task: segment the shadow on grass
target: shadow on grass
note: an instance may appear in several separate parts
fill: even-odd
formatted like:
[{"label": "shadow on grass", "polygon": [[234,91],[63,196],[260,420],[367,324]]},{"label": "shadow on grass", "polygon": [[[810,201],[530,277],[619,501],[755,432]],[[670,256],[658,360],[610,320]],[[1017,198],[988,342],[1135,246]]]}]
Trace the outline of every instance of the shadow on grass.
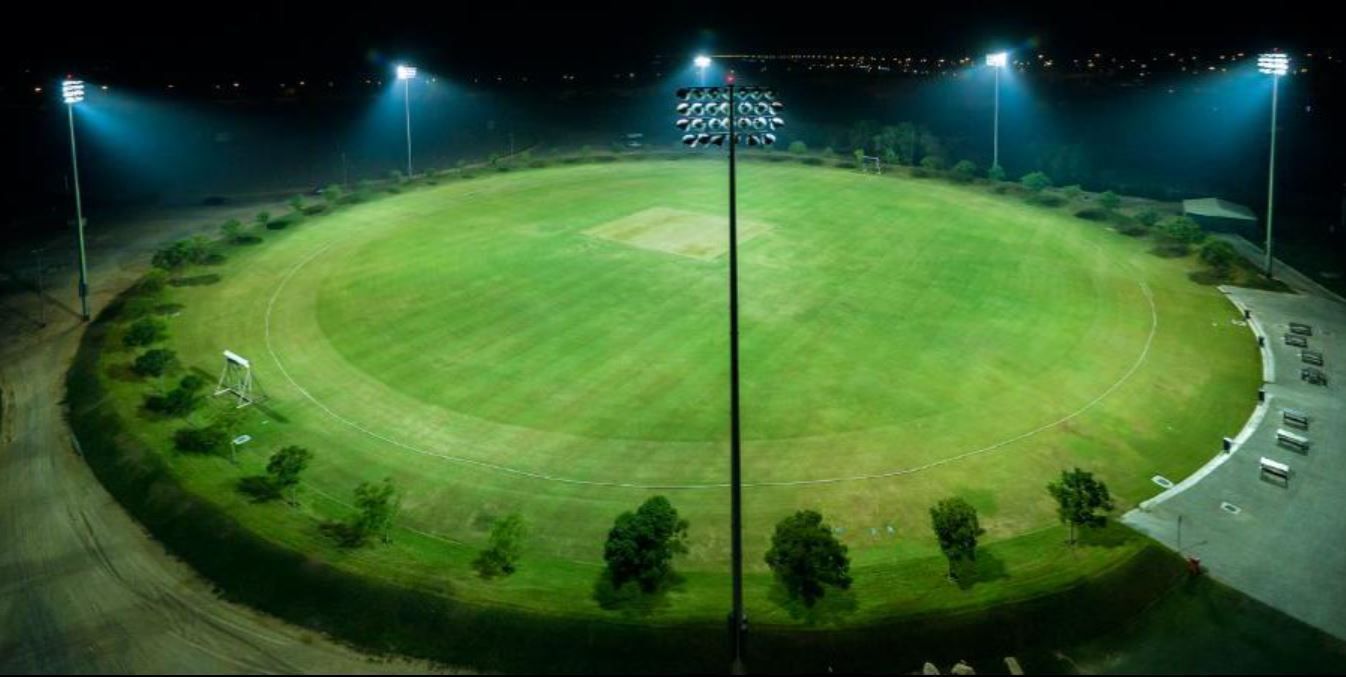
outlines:
[{"label": "shadow on grass", "polygon": [[369,540],[366,531],[350,523],[342,521],[328,521],[321,524],[319,530],[339,547],[345,549],[354,549],[365,545]]},{"label": "shadow on grass", "polygon": [[1204,270],[1193,271],[1188,274],[1188,278],[1193,282],[1205,286],[1213,286],[1227,283],[1231,281],[1231,276],[1226,272],[1221,272],[1214,269],[1202,269]]},{"label": "shadow on grass", "polygon": [[179,303],[162,303],[164,304],[159,304],[154,307],[154,312],[160,315],[169,316],[178,314],[185,306]]},{"label": "shadow on grass", "polygon": [[668,607],[670,603],[668,597],[671,592],[682,590],[685,585],[685,579],[675,571],[670,572],[666,580],[655,591],[645,592],[637,583],[629,582],[621,586],[615,586],[606,567],[595,579],[592,598],[604,610],[616,612],[628,618],[645,617]]},{"label": "shadow on grass", "polygon": [[105,373],[107,377],[113,380],[124,383],[139,382],[143,380],[141,376],[134,371],[130,363],[112,363],[106,368]]},{"label": "shadow on grass", "polygon": [[268,477],[259,475],[240,477],[236,486],[238,492],[246,496],[254,503],[270,502],[281,498],[281,493]]},{"label": "shadow on grass", "polygon": [[237,245],[254,245],[262,243],[264,241],[261,237],[254,235],[243,235],[232,240],[232,244]]},{"label": "shadow on grass", "polygon": [[1155,256],[1168,259],[1185,257],[1189,252],[1189,248],[1187,245],[1178,243],[1160,243],[1150,249],[1150,253]]},{"label": "shadow on grass", "polygon": [[169,281],[169,284],[175,287],[185,287],[206,286],[218,283],[223,278],[218,274],[211,273],[185,277],[175,278]]},{"label": "shadow on grass", "polygon": [[991,551],[981,549],[975,561],[962,561],[955,565],[955,570],[957,575],[956,583],[961,590],[968,590],[980,583],[989,583],[1010,577],[1005,563]]},{"label": "shadow on grass", "polygon": [[777,579],[772,585],[768,593],[768,599],[787,612],[791,618],[812,626],[838,625],[857,609],[858,605],[854,592],[850,589],[842,589],[832,586],[825,586],[825,594],[810,605],[801,598],[792,595]]},{"label": "shadow on grass", "polygon": [[1095,528],[1087,527],[1078,528],[1076,533],[1078,545],[1108,548],[1113,548],[1125,545],[1132,536],[1127,529],[1115,520],[1110,519],[1104,526]]}]

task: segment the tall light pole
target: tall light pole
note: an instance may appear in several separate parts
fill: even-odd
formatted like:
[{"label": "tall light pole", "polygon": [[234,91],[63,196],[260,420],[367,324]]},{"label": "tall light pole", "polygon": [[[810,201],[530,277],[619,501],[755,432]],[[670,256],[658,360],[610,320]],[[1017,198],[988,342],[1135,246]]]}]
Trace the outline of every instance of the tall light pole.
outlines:
[{"label": "tall light pole", "polygon": [[704,86],[705,84],[705,76],[706,70],[712,63],[710,57],[703,55],[697,55],[694,59],[694,64],[698,70],[699,74],[699,85]]},{"label": "tall light pole", "polygon": [[407,178],[409,179],[413,176],[412,157],[410,112],[409,105],[409,89],[411,82],[417,75],[417,67],[405,65],[397,65],[396,70],[397,79],[403,82],[404,88],[404,104],[407,151]]},{"label": "tall light pole", "polygon": [[79,285],[78,292],[80,297],[82,318],[87,322],[90,318],[88,299],[88,282],[86,252],[84,234],[84,218],[82,214],[82,201],[80,189],[76,142],[74,126],[73,111],[75,105],[84,101],[84,84],[81,80],[67,79],[62,82],[63,101],[67,107],[75,205],[79,263]]},{"label": "tall light pole", "polygon": [[986,65],[992,68],[994,72],[994,105],[993,128],[993,154],[992,169],[1000,167],[998,156],[998,147],[999,90],[1000,72],[1008,65],[1007,52],[998,52],[986,55]]},{"label": "tall light pole", "polygon": [[730,403],[731,450],[731,548],[732,610],[729,618],[732,659],[731,668],[736,675],[743,672],[743,643],[747,622],[743,604],[742,577],[741,443],[738,308],[738,276],[736,210],[736,145],[769,146],[776,142],[775,129],[785,124],[779,113],[783,106],[769,88],[737,86],[730,74],[726,87],[699,87],[678,89],[677,127],[686,132],[681,141],[690,148],[722,147],[728,144],[729,226]]},{"label": "tall light pole", "polygon": [[1265,275],[1270,279],[1273,274],[1273,253],[1272,249],[1274,184],[1276,141],[1276,125],[1278,101],[1278,83],[1280,78],[1287,73],[1289,62],[1287,55],[1280,53],[1269,53],[1258,56],[1258,66],[1261,73],[1271,75],[1273,83],[1271,109],[1269,167],[1268,174],[1265,249]]}]

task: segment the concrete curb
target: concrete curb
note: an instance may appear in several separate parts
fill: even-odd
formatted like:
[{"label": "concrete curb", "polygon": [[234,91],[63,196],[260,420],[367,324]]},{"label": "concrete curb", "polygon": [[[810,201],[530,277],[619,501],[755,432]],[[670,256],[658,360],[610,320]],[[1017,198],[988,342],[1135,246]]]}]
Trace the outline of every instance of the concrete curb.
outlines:
[{"label": "concrete curb", "polygon": [[[1183,492],[1203,479],[1233,456],[1260,426],[1270,408],[1272,397],[1267,395],[1256,406],[1237,436],[1233,438],[1230,448],[1227,452],[1222,451],[1193,473],[1172,487],[1151,498],[1141,502],[1132,512],[1139,511],[1146,512]],[[1233,305],[1240,310],[1259,345],[1259,353],[1262,359],[1263,384],[1275,382],[1274,356],[1270,347],[1270,340],[1257,318],[1245,305],[1230,295],[1230,288],[1222,285],[1218,288]]]}]

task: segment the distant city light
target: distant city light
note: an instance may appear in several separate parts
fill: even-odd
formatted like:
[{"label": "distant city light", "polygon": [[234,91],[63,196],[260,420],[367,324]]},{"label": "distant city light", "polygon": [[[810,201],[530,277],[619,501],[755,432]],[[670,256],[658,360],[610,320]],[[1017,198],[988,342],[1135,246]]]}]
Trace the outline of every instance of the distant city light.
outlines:
[{"label": "distant city light", "polygon": [[62,84],[63,102],[68,105],[72,105],[84,101],[84,85],[83,81],[77,80],[65,80]]},{"label": "distant city light", "polygon": [[1002,68],[1008,65],[1008,54],[1005,52],[999,52],[986,55],[986,65],[991,67]]},{"label": "distant city light", "polygon": [[413,66],[401,65],[396,66],[396,75],[398,80],[409,80],[417,77],[417,68]]},{"label": "distant city light", "polygon": [[1261,73],[1281,76],[1287,74],[1289,61],[1287,55],[1282,53],[1268,53],[1258,56],[1258,68]]}]

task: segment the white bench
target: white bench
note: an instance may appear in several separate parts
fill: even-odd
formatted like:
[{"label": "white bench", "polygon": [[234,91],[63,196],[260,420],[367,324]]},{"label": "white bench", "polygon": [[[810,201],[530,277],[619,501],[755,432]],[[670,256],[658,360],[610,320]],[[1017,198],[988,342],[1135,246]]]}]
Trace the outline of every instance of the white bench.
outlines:
[{"label": "white bench", "polygon": [[1312,444],[1309,439],[1290,431],[1283,429],[1278,429],[1276,434],[1277,442],[1280,446],[1301,452],[1307,452]]},{"label": "white bench", "polygon": [[1290,468],[1287,464],[1281,463],[1265,457],[1261,457],[1259,462],[1260,472],[1265,475],[1269,475],[1278,478],[1287,483],[1290,477]]}]

